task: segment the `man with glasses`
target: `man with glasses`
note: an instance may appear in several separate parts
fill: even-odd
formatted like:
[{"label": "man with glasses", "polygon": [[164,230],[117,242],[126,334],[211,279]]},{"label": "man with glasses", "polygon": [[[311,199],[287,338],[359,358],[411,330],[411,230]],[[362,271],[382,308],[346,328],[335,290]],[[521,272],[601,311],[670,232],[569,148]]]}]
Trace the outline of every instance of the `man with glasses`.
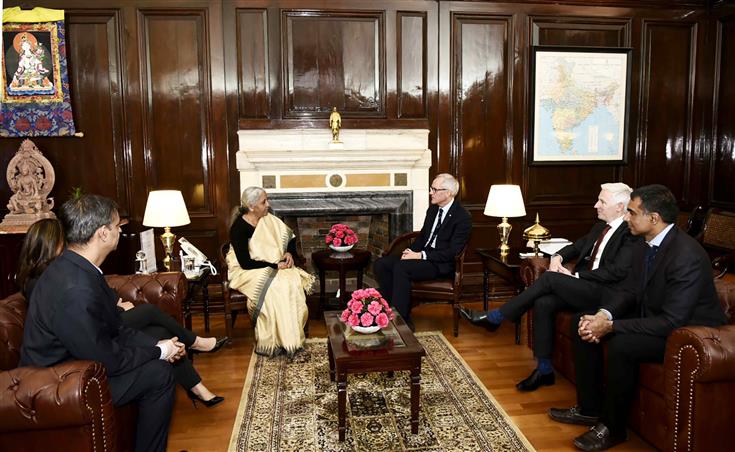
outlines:
[{"label": "man with glasses", "polygon": [[410,316],[410,293],[412,281],[430,280],[450,276],[455,272],[454,263],[456,255],[460,253],[469,239],[471,228],[471,216],[455,199],[460,185],[452,175],[444,173],[436,176],[429,189],[431,205],[427,211],[421,233],[415,241],[398,256],[387,256],[379,258],[374,265],[374,272],[379,281],[382,294],[397,310],[412,330],[414,326]]},{"label": "man with glasses", "polygon": [[165,451],[174,395],[174,380],[170,363],[182,357],[185,352],[183,344],[174,338],[159,341],[141,332],[123,326],[117,307],[118,296],[107,284],[99,267],[110,252],[117,247],[122,223],[115,202],[110,199],[94,195],[84,195],[68,201],[61,207],[59,215],[65,230],[67,249],[52,262],[39,278],[32,292],[25,324],[20,366],[49,367],[70,360],[90,360],[102,363],[107,373],[113,405],[119,406],[134,401],[138,402],[138,411],[135,446],[136,451]]}]

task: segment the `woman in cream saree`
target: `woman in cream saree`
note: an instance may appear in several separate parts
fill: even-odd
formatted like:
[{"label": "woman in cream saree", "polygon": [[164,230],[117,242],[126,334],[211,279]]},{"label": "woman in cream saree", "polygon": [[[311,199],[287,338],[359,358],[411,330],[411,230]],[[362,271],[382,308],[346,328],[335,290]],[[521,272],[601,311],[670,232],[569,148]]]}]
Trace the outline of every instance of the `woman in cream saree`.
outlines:
[{"label": "woman in cream saree", "polygon": [[309,291],[314,282],[314,276],[295,266],[290,250],[295,248],[293,241],[294,235],[291,229],[277,217],[268,213],[268,202],[266,193],[258,187],[251,187],[243,193],[242,205],[231,229],[231,247],[226,257],[230,286],[248,296],[248,310],[255,327],[256,353],[273,357],[283,352],[290,356],[302,348],[305,339],[304,327],[308,319],[305,291]]}]

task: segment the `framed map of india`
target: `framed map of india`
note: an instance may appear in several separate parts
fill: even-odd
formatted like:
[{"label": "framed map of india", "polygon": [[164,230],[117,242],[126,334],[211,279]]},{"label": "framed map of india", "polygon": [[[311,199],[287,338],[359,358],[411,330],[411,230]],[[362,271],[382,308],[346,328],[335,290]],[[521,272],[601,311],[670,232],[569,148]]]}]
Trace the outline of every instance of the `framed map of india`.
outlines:
[{"label": "framed map of india", "polygon": [[627,130],[630,90],[631,50],[618,48],[533,47],[531,58],[532,77],[531,96],[531,164],[622,164],[626,162]]}]

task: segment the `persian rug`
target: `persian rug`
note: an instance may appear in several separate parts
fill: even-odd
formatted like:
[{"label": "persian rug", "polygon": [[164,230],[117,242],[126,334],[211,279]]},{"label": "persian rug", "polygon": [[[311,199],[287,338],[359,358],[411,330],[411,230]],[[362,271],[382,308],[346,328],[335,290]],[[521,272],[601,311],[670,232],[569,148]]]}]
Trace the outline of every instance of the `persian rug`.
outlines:
[{"label": "persian rug", "polygon": [[3,53],[0,68],[0,137],[45,136],[67,136],[75,134],[75,130],[70,99],[67,68],[64,20],[64,11],[37,7],[31,10],[23,10],[19,7],[3,9],[2,45],[0,49]]},{"label": "persian rug", "polygon": [[408,372],[395,372],[391,378],[385,373],[348,375],[346,440],[338,442],[337,417],[337,390],[335,382],[330,381],[326,338],[308,339],[303,351],[290,360],[283,356],[268,358],[253,354],[250,364],[230,442],[229,451],[433,451],[527,451],[533,448],[455,350],[439,332],[415,334],[427,353],[422,363],[419,434],[410,433],[410,396]]}]

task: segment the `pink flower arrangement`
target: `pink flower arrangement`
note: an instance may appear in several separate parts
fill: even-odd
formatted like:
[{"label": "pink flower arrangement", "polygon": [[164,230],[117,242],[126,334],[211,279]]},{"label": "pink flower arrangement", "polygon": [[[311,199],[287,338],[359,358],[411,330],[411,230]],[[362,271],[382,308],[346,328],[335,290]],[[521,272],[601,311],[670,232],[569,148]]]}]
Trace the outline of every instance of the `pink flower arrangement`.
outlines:
[{"label": "pink flower arrangement", "polygon": [[347,308],[342,313],[340,317],[341,321],[351,326],[359,326],[364,327],[379,326],[381,329],[386,327],[390,321],[394,319],[395,315],[387,302],[376,289],[372,288],[355,290],[347,304]]},{"label": "pink flower arrangement", "polygon": [[326,236],[325,241],[326,245],[332,245],[336,247],[354,245],[359,242],[356,234],[349,226],[339,223],[332,226],[329,232]]}]

